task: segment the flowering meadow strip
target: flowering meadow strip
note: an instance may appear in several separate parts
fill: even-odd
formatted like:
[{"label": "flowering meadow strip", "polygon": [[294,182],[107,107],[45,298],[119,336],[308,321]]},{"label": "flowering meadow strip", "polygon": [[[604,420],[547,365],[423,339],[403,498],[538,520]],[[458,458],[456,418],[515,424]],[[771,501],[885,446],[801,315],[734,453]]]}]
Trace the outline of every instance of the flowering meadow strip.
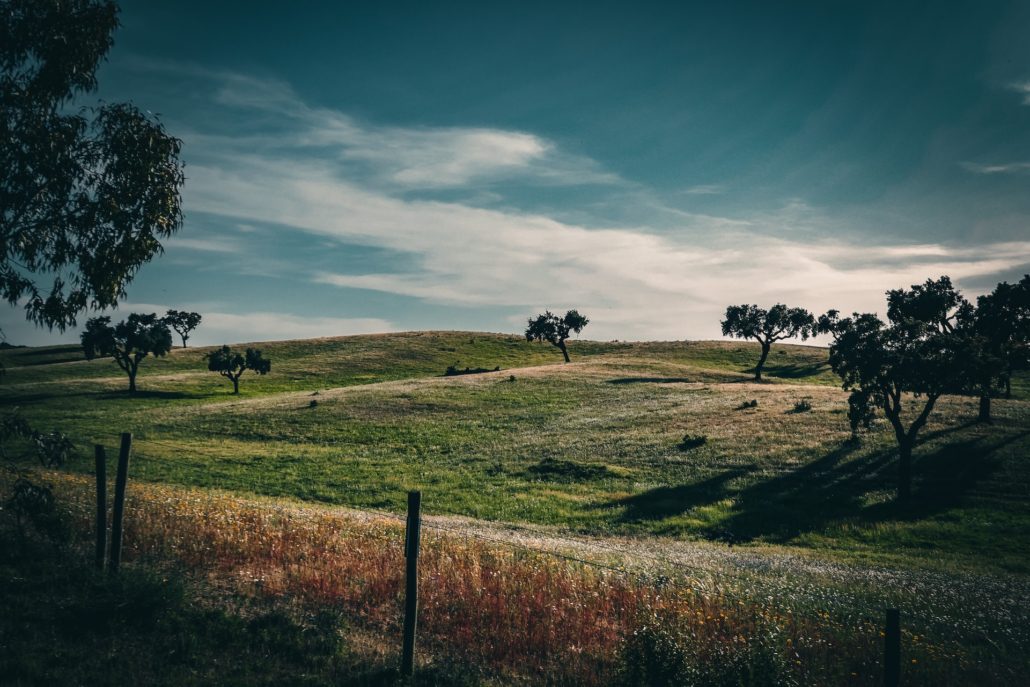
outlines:
[{"label": "flowering meadow strip", "polygon": [[[739,581],[723,584],[668,574],[636,574],[521,547],[429,529],[424,532],[421,561],[419,640],[422,661],[455,660],[489,673],[559,683],[607,685],[627,675],[651,674],[672,660],[680,673],[717,665],[744,674],[775,668],[778,684],[881,684],[882,635],[878,617],[859,611],[841,613],[785,606],[756,580],[752,589]],[[403,587],[403,520],[398,517],[243,498],[220,493],[136,482],[130,485],[125,527],[125,560],[135,565],[175,565],[200,581],[233,593],[343,610],[354,622],[399,645]],[[983,665],[954,643],[941,644],[909,630],[904,637],[906,684],[1018,684],[1018,670]],[[93,525],[93,484],[85,477],[47,472],[62,507],[69,510],[85,551]]]}]

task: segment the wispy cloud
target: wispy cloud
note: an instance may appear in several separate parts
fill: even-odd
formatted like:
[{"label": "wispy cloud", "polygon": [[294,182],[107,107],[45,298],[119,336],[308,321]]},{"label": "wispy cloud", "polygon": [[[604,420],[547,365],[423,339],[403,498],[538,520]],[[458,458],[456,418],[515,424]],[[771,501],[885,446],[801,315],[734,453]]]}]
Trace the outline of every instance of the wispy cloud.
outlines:
[{"label": "wispy cloud", "polygon": [[186,74],[210,86],[212,103],[226,109],[249,111],[248,120],[260,115],[275,119],[274,133],[269,130],[234,132],[230,135],[199,131],[180,133],[190,148],[202,151],[213,146],[250,152],[263,151],[273,155],[284,150],[306,150],[312,154],[337,160],[344,170],[358,162],[363,180],[377,180],[402,190],[452,189],[513,180],[528,184],[569,186],[620,184],[623,180],[587,157],[560,150],[555,143],[531,133],[485,127],[406,127],[369,125],[337,110],[307,105],[285,82],[179,64],[138,61],[136,66],[141,69]]},{"label": "wispy cloud", "polygon": [[1015,162],[996,164],[989,164],[969,162],[965,162],[961,164],[966,170],[976,174],[990,175],[993,174],[1009,174],[1030,172],[1030,162]]},{"label": "wispy cloud", "polygon": [[1030,105],[1030,80],[1015,82],[1010,85],[1010,89],[1022,95],[1022,104],[1026,105]]},{"label": "wispy cloud", "polygon": [[[191,134],[190,184],[185,189],[187,209],[226,217],[232,226],[272,225],[343,243],[373,247],[399,256],[394,265],[311,272],[312,289],[324,285],[377,291],[453,306],[525,311],[579,307],[593,319],[589,335],[601,338],[705,338],[719,336],[718,320],[727,303],[785,301],[813,309],[882,310],[884,290],[948,273],[957,281],[1005,272],[1030,263],[1030,242],[957,247],[944,244],[882,245],[824,238],[828,232],[806,232],[791,240],[782,238],[785,225],[817,226],[819,214],[798,199],[765,213],[729,218],[660,209],[666,218],[661,229],[646,223],[614,227],[585,220],[562,221],[550,213],[530,212],[497,202],[489,208],[454,200],[447,202],[411,196],[410,189],[457,188],[471,197],[479,185],[503,178],[545,183],[616,183],[595,162],[566,153],[556,144],[530,133],[486,128],[435,129],[379,127],[357,122],[344,113],[306,105],[286,84],[217,74],[216,106],[260,111],[263,127],[242,131],[216,128]],[[361,326],[355,320],[293,321],[281,313],[261,313],[264,328],[290,321],[290,336],[323,334],[335,327]],[[231,340],[243,339],[254,315],[221,317]],[[370,330],[389,329],[388,321],[365,321]],[[719,192],[713,187],[695,187],[694,196]],[[307,265],[295,264],[296,273],[309,272]]]},{"label": "wispy cloud", "polygon": [[698,185],[687,188],[682,192],[689,195],[712,195],[723,194],[726,190],[724,186],[720,185]]}]

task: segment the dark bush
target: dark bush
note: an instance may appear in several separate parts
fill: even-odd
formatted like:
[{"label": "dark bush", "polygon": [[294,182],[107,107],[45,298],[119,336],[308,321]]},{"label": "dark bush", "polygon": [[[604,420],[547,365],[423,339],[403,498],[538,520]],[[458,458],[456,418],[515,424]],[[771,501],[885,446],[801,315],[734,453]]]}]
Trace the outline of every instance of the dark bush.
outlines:
[{"label": "dark bush", "polygon": [[734,409],[739,410],[743,410],[751,408],[756,408],[758,405],[758,401],[755,399],[751,399],[753,400],[743,402]]},{"label": "dark bush", "polygon": [[808,412],[812,410],[812,406],[810,402],[806,399],[802,399],[795,402],[792,412],[799,413]]},{"label": "dark bush", "polygon": [[678,447],[681,450],[688,450],[702,446],[707,443],[707,437],[704,435],[685,434]]}]

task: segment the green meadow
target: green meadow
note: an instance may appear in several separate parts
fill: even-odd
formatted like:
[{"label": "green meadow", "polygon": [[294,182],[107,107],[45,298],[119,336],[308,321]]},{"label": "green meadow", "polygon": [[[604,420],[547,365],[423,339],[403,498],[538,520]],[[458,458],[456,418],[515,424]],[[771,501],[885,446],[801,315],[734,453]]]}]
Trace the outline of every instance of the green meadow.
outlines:
[{"label": "green meadow", "polygon": [[[888,426],[879,422],[857,443],[849,442],[846,396],[827,364],[824,347],[775,345],[762,385],[750,382],[758,347],[743,342],[572,342],[572,364],[562,365],[560,351],[513,336],[472,332],[420,332],[258,344],[273,365],[268,376],[244,375],[238,397],[227,380],[205,369],[205,348],[179,349],[141,364],[138,394],[128,395],[126,379],[111,360],[86,361],[76,345],[0,350],[6,373],[0,381],[0,403],[5,411],[17,408],[37,429],[66,431],[80,448],[69,469],[89,472],[95,442],[116,450],[118,432],[134,433],[132,478],[321,503],[402,511],[407,489],[422,489],[426,511],[601,536],[669,538],[792,548],[838,559],[1007,573],[1030,573],[1030,397],[1025,377],[1015,381],[1013,399],[996,399],[994,425],[976,425],[976,399],[946,396],[938,405],[916,451],[914,503],[904,510],[895,505],[895,444]],[[450,365],[499,371],[444,377]]]}]

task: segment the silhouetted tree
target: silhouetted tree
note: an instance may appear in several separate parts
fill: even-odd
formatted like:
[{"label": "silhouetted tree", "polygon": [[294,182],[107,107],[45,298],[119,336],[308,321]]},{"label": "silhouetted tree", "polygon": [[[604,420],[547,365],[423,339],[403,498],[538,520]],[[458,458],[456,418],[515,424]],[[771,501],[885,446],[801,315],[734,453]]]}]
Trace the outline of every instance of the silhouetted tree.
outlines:
[{"label": "silhouetted tree", "polygon": [[232,382],[235,394],[239,394],[239,379],[246,370],[252,370],[261,376],[270,372],[271,366],[270,360],[263,358],[260,349],[247,348],[245,354],[241,354],[232,350],[229,346],[226,345],[208,354],[208,370],[217,372]]},{"label": "silhouetted tree", "polygon": [[160,357],[165,355],[171,350],[172,344],[171,332],[161,319],[155,314],[137,314],[133,313],[115,326],[111,326],[111,318],[106,316],[98,317],[88,320],[85,329],[79,336],[87,359],[110,356],[129,377],[129,392],[136,392],[136,378],[140,362],[149,355]]},{"label": "silhouetted tree", "polygon": [[761,346],[761,355],[755,370],[755,382],[762,382],[762,371],[771,349],[773,343],[780,340],[798,337],[805,341],[813,333],[816,325],[814,317],[804,308],[790,308],[782,304],[777,304],[767,311],[754,305],[727,306],[725,318],[721,323],[723,335],[744,339],[748,338],[757,340]]},{"label": "silhouetted tree", "polygon": [[958,317],[958,331],[963,332],[965,348],[962,356],[967,362],[964,371],[969,392],[979,396],[978,422],[991,423],[991,398],[1003,394],[1011,396],[1011,377],[1015,370],[1027,367],[1030,350],[1030,275],[1026,275],[1018,284],[999,283],[993,292],[978,297],[976,308],[963,308]]},{"label": "silhouetted tree", "polygon": [[590,321],[574,309],[568,311],[565,315],[560,317],[548,311],[534,318],[529,318],[525,336],[527,341],[545,341],[550,343],[561,350],[565,362],[571,362],[565,343],[571,333],[580,333]]},{"label": "silhouetted tree", "polygon": [[[946,309],[911,310],[906,307],[888,308],[889,320],[886,324],[874,314],[856,314],[842,320],[834,314],[824,322],[835,338],[830,350],[830,366],[842,379],[844,389],[852,392],[849,401],[849,418],[854,432],[860,424],[868,424],[876,409],[881,410],[892,426],[899,448],[898,500],[906,503],[911,497],[911,473],[912,451],[918,437],[941,394],[961,391],[961,381],[963,338],[961,333],[955,331],[956,318],[951,318],[948,328],[943,326],[939,313],[954,310],[962,305],[956,301],[944,299],[938,303],[952,303]],[[899,304],[919,302],[920,286],[916,285],[911,291],[888,291],[888,298]],[[910,399],[916,407],[915,417],[906,425],[904,405]],[[918,318],[912,315],[915,311],[922,313]]]},{"label": "silhouetted tree", "polygon": [[202,317],[199,313],[169,309],[163,319],[165,323],[181,336],[182,343],[182,347],[185,348],[190,334],[200,324]]},{"label": "silhouetted tree", "polygon": [[[12,304],[24,302],[27,318],[38,324],[63,330],[85,309],[115,306],[139,267],[163,250],[158,240],[172,235],[181,225],[180,189],[184,178],[179,156],[181,141],[166,134],[158,119],[127,103],[104,103],[92,108],[74,106],[76,97],[97,89],[96,70],[108,52],[118,23],[116,3],[102,0],[4,0],[0,10],[0,296]],[[37,283],[37,279],[52,280],[49,286]]]}]

